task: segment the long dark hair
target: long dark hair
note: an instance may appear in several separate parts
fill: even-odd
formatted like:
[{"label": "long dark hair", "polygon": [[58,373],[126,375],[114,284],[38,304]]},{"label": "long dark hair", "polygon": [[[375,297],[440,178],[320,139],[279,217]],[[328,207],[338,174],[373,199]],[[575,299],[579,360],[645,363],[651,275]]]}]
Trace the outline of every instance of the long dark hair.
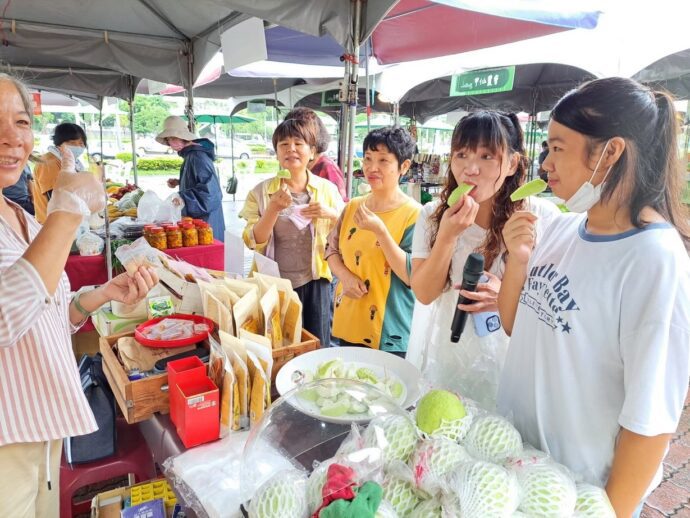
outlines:
[{"label": "long dark hair", "polygon": [[626,146],[618,161],[614,164],[602,190],[602,200],[609,201],[618,189],[617,196],[624,196],[630,211],[632,224],[639,229],[650,223],[642,220],[641,211],[646,206],[653,208],[676,228],[684,241],[686,248],[690,248],[690,227],[688,223],[688,212],[681,199],[685,181],[678,154],[677,141],[677,120],[672,98],[666,92],[654,91],[630,79],[617,77],[589,81],[564,96],[553,109],[551,116],[555,121],[587,137],[588,162],[597,146],[614,137],[620,137],[625,140]]},{"label": "long dark hair", "polygon": [[476,150],[480,146],[487,147],[497,156],[503,157],[506,152],[519,153],[521,157],[514,175],[506,177],[503,184],[493,196],[492,216],[485,240],[476,250],[485,257],[485,269],[489,270],[504,248],[504,244],[501,230],[511,215],[524,206],[524,201],[514,202],[510,201],[510,195],[524,180],[527,162],[525,154],[523,133],[516,114],[484,110],[467,115],[459,121],[454,130],[451,142],[451,161],[448,166],[446,184],[440,196],[440,204],[431,216],[432,228],[429,245],[433,247],[436,240],[442,216],[448,208],[447,201],[451,193],[458,185],[451,168],[453,154],[462,149]]}]

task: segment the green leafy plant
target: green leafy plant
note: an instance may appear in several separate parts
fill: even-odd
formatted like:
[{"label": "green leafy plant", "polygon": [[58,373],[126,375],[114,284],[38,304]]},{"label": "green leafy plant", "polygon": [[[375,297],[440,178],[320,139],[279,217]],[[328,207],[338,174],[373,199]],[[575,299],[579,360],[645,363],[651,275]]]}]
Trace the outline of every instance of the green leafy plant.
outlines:
[{"label": "green leafy plant", "polygon": [[130,152],[120,152],[115,155],[116,160],[122,160],[123,162],[127,162],[132,161],[132,153]]}]

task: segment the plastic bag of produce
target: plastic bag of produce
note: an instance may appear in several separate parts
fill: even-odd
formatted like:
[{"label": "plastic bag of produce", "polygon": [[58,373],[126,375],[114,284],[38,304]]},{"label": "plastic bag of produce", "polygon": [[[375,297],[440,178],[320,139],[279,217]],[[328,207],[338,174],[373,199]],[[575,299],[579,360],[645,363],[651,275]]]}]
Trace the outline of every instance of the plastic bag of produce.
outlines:
[{"label": "plastic bag of produce", "polygon": [[127,193],[115,204],[119,211],[125,211],[129,209],[133,209],[137,208],[138,204],[144,193],[139,189],[132,191]]},{"label": "plastic bag of produce", "polygon": [[104,244],[104,240],[92,232],[86,232],[79,237],[76,242],[79,252],[81,256],[94,256],[99,255],[103,252]]}]

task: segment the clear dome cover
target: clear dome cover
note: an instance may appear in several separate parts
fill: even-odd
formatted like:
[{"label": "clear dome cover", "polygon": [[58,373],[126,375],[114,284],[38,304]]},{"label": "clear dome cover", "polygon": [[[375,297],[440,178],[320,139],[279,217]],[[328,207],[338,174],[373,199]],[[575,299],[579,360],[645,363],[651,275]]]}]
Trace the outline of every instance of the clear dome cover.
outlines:
[{"label": "clear dome cover", "polygon": [[[383,469],[384,452],[388,446],[385,433],[373,433],[369,430],[366,437],[381,437],[376,441],[366,440],[354,424],[378,428],[386,426],[390,418],[403,419],[414,425],[407,412],[394,401],[371,385],[347,379],[329,378],[300,385],[275,401],[255,428],[251,431],[243,452],[241,485],[244,501],[250,500],[260,487],[286,471],[300,471],[307,475],[319,464],[337,455],[338,461],[351,466],[361,477],[370,476],[373,471]],[[323,406],[324,401],[317,402],[318,398],[328,399]]]}]

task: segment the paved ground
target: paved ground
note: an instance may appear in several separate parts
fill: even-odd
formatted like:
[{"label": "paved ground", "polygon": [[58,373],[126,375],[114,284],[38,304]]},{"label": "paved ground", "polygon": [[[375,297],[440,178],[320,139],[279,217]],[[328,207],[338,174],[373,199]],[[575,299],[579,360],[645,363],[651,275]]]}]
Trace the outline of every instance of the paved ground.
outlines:
[{"label": "paved ground", "polygon": [[664,461],[664,482],[651,494],[643,511],[642,518],[659,518],[663,517],[690,518],[690,392],[685,400],[685,408],[680,421],[677,432],[673,437],[669,451]]}]

